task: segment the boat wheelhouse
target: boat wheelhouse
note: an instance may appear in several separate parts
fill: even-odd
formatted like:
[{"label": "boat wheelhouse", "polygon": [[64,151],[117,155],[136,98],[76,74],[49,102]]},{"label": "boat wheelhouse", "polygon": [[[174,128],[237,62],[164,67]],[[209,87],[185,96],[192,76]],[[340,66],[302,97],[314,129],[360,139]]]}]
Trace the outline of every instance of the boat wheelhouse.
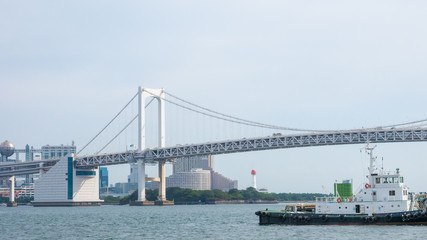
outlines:
[{"label": "boat wheelhouse", "polygon": [[373,153],[376,146],[371,146],[367,143],[366,150],[370,158],[369,173],[367,180],[356,194],[353,194],[352,183],[349,179],[341,183],[334,183],[334,197],[317,197],[314,205],[292,204],[286,206],[284,210],[276,211],[259,211],[255,213],[260,217],[260,224],[317,224],[322,225],[341,224],[349,224],[353,225],[362,224],[412,224],[427,225],[427,212],[426,214],[427,201],[426,194],[419,194],[409,193],[408,188],[405,184],[405,179],[398,167],[395,172],[386,171],[382,168],[378,169],[376,165],[376,158]]}]

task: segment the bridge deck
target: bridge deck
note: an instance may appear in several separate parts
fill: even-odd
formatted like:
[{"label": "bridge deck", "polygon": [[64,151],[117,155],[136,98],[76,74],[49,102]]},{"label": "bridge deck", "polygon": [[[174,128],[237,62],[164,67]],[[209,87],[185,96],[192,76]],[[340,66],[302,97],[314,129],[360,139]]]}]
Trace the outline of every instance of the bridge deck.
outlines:
[{"label": "bridge deck", "polygon": [[[427,141],[427,128],[400,128],[398,129],[380,129],[365,131],[332,132],[328,133],[321,133],[303,134],[276,136],[248,139],[230,140],[218,142],[159,148],[147,149],[142,152],[137,152],[131,151],[118,153],[94,155],[90,156],[78,156],[74,159],[76,168],[94,167],[104,165],[109,165],[130,163],[140,159],[146,162],[169,161],[177,158],[197,156],[225,154],[239,152],[256,151],[287,148],[333,145],[375,143],[412,142]],[[37,173],[40,166],[33,165],[26,163],[17,163],[15,164],[0,165],[0,177],[22,174],[29,174],[26,171],[33,173]]]}]

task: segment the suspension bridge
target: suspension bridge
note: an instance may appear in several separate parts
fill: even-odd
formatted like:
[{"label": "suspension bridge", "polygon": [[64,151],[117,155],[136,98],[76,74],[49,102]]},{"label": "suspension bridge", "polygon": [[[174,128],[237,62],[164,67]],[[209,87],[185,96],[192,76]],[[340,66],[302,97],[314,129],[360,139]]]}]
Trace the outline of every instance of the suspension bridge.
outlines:
[{"label": "suspension bridge", "polygon": [[[168,93],[163,89],[149,89],[140,87],[137,92],[131,99],[103,129],[98,133],[75,155],[70,155],[63,158],[29,162],[0,164],[0,177],[11,179],[11,192],[13,192],[14,176],[39,173],[40,177],[35,186],[35,196],[34,205],[44,206],[59,205],[95,205],[99,204],[98,166],[136,163],[138,167],[138,198],[137,205],[153,205],[145,199],[145,164],[157,164],[159,172],[159,195],[156,204],[161,205],[171,204],[166,199],[165,163],[174,161],[178,158],[197,156],[215,155],[241,152],[258,151],[289,148],[353,144],[406,142],[416,142],[427,141],[427,129],[425,125],[427,119],[423,120],[378,127],[346,130],[323,130],[292,128],[262,123],[244,119],[225,114],[200,106]],[[298,132],[291,134],[284,134],[278,133],[271,136],[243,138],[231,140],[222,140],[192,144],[170,146],[166,148],[165,139],[165,102],[189,111],[209,117],[236,124],[259,128],[292,132]],[[93,154],[82,155],[81,153],[98,138],[135,99],[137,99],[137,113],[131,116],[129,121],[109,141]],[[109,153],[101,153],[137,120],[138,149],[134,149]],[[153,148],[146,148],[146,109],[156,98],[158,102],[158,127],[157,134],[158,146]],[[12,203],[14,194],[10,194]],[[146,104],[148,98],[152,99]],[[171,99],[166,98],[167,94]]]}]

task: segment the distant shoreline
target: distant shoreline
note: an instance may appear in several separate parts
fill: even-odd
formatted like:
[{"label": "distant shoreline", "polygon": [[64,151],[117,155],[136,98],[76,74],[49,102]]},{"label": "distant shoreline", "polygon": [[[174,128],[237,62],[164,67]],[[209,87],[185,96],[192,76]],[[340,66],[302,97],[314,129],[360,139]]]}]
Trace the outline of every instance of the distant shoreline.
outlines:
[{"label": "distant shoreline", "polygon": [[[267,200],[255,200],[257,201],[251,200],[213,200],[211,201],[202,202],[198,201],[176,201],[175,200],[174,205],[215,205],[236,204],[277,204],[280,202],[273,200],[275,201]],[[100,204],[103,205],[121,205],[117,202],[104,202]],[[125,204],[123,205],[127,205],[129,204]]]}]

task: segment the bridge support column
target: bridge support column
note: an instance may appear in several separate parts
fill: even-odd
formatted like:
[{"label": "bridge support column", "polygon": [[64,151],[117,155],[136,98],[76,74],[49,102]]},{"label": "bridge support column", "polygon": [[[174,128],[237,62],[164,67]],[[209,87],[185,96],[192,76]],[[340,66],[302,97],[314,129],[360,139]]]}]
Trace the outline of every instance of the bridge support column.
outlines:
[{"label": "bridge support column", "polygon": [[[153,89],[143,88],[139,87],[138,92],[138,151],[141,152],[146,149],[145,142],[146,144],[145,137],[145,102],[146,98],[151,97],[158,99],[158,133],[159,147],[165,147],[165,103],[164,99],[165,97],[165,93],[163,89]],[[145,163],[140,160],[138,163],[138,200],[130,205],[150,205],[151,203],[147,202],[145,196]],[[166,202],[166,192],[165,169],[165,161],[159,163],[159,176],[160,180],[159,187],[159,193],[158,200],[154,203],[157,205],[170,205],[171,202]]]},{"label": "bridge support column", "polygon": [[141,206],[154,205],[154,202],[151,201],[147,201],[146,196],[146,190],[145,186],[146,180],[145,175],[145,163],[143,160],[139,160],[137,161],[138,171],[138,199],[134,202],[129,202],[130,206]]},{"label": "bridge support column", "polygon": [[142,161],[144,160],[138,160],[137,164],[138,166],[138,201],[143,202],[141,201],[146,201],[145,188],[145,163]]},{"label": "bridge support column", "polygon": [[174,205],[174,202],[172,201],[168,201],[166,198],[166,185],[165,166],[165,161],[160,161],[159,164],[159,181],[160,179],[159,186],[159,192],[158,199],[159,200],[155,201],[155,205],[162,205],[160,206],[167,205]]},{"label": "bridge support column", "polygon": [[15,176],[12,176],[9,178],[10,182],[10,188],[9,197],[9,201],[7,205],[9,207],[13,207],[17,206],[17,203],[15,201]]},{"label": "bridge support column", "polygon": [[39,168],[40,166],[39,173],[39,178],[41,178],[43,176],[44,172],[43,167],[43,163],[41,163],[43,162],[39,163]]},{"label": "bridge support column", "polygon": [[165,161],[161,161],[160,163],[159,161],[159,176],[160,180],[159,185],[159,191],[158,200],[161,201],[166,201],[166,186],[165,169]]}]

